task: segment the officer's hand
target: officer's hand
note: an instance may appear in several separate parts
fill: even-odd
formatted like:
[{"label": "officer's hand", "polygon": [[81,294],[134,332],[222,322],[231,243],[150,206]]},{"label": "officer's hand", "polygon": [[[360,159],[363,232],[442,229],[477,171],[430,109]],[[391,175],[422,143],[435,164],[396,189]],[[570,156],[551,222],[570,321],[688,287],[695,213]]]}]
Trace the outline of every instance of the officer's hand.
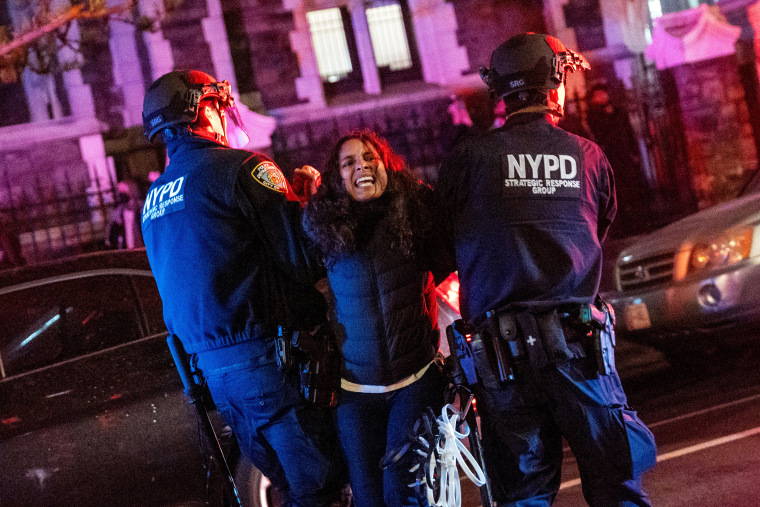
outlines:
[{"label": "officer's hand", "polygon": [[321,182],[321,174],[313,167],[305,164],[303,167],[295,169],[293,178],[292,187],[299,200],[303,202],[308,201],[309,197],[315,194]]}]

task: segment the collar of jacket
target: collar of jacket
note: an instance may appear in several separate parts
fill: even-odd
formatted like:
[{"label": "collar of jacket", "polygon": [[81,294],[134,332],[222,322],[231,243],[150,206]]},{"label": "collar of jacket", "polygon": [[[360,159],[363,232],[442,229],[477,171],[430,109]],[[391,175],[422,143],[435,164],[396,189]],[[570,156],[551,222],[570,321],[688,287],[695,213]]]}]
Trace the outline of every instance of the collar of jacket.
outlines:
[{"label": "collar of jacket", "polygon": [[550,123],[546,116],[546,112],[542,110],[537,111],[535,110],[521,110],[514,113],[508,117],[504,125],[499,129],[506,129],[514,125],[518,125],[540,120],[545,122]]},{"label": "collar of jacket", "polygon": [[190,149],[194,149],[206,147],[226,147],[223,145],[210,139],[209,139],[193,135],[182,136],[167,143],[167,154],[170,159],[177,151],[181,149],[185,150]]}]

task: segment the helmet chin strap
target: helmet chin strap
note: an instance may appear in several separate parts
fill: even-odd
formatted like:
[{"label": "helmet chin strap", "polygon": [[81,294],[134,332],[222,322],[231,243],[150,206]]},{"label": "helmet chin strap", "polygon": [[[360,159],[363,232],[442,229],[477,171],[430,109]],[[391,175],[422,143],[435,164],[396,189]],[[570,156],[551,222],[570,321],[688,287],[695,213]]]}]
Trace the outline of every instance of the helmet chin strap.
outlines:
[{"label": "helmet chin strap", "polygon": [[213,121],[213,116],[206,112],[206,124],[203,128],[194,129],[193,133],[199,136],[229,147],[229,141],[226,134],[226,129],[223,110],[215,109],[217,112],[218,122]]},{"label": "helmet chin strap", "polygon": [[229,147],[229,143],[225,135],[214,131],[203,129],[196,129],[191,131],[193,135],[214,141]]},{"label": "helmet chin strap", "polygon": [[564,116],[564,110],[563,105],[549,99],[547,101],[547,108],[552,115],[556,116],[558,120]]},{"label": "helmet chin strap", "polygon": [[215,132],[213,133],[214,139],[215,141],[226,146],[229,146],[229,143],[227,139],[226,135]]}]

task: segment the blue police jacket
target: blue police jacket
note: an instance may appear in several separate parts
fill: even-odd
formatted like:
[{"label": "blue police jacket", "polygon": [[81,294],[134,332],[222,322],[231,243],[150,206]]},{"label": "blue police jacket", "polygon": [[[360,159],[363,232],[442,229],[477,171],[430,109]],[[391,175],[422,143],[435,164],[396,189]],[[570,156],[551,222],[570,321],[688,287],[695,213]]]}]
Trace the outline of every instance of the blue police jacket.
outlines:
[{"label": "blue police jacket", "polygon": [[553,307],[565,303],[592,302],[598,290],[602,266],[601,243],[615,215],[616,205],[613,173],[609,163],[599,147],[593,142],[560,129],[549,122],[543,113],[518,113],[511,116],[503,127],[470,139],[457,146],[441,167],[436,190],[442,207],[449,252],[454,258],[460,281],[460,306],[463,319],[476,325],[483,322],[487,311],[515,308],[536,309]]},{"label": "blue police jacket", "polygon": [[151,185],[142,212],[142,226],[147,253],[163,303],[164,319],[169,331],[179,337],[188,353],[202,352],[261,338],[277,336],[277,325],[308,328],[324,320],[326,311],[325,300],[311,283],[321,275],[319,267],[308,260],[301,237],[300,204],[286,197],[291,190],[283,174],[273,161],[263,155],[229,148],[209,140],[194,136],[183,136],[167,144],[170,162],[165,172]]}]

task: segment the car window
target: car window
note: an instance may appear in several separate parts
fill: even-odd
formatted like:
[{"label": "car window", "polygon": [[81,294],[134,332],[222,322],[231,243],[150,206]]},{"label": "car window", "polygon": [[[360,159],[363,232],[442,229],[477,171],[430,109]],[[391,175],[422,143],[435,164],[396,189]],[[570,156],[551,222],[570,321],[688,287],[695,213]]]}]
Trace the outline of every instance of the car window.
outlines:
[{"label": "car window", "polygon": [[166,328],[163,317],[163,309],[162,304],[154,278],[147,276],[134,276],[133,279],[137,292],[139,301],[144,313],[146,320],[148,335],[153,335],[166,332]]},{"label": "car window", "polygon": [[0,357],[5,376],[14,375],[130,341],[141,337],[137,310],[132,290],[125,276],[96,276],[57,282],[0,295]]}]

